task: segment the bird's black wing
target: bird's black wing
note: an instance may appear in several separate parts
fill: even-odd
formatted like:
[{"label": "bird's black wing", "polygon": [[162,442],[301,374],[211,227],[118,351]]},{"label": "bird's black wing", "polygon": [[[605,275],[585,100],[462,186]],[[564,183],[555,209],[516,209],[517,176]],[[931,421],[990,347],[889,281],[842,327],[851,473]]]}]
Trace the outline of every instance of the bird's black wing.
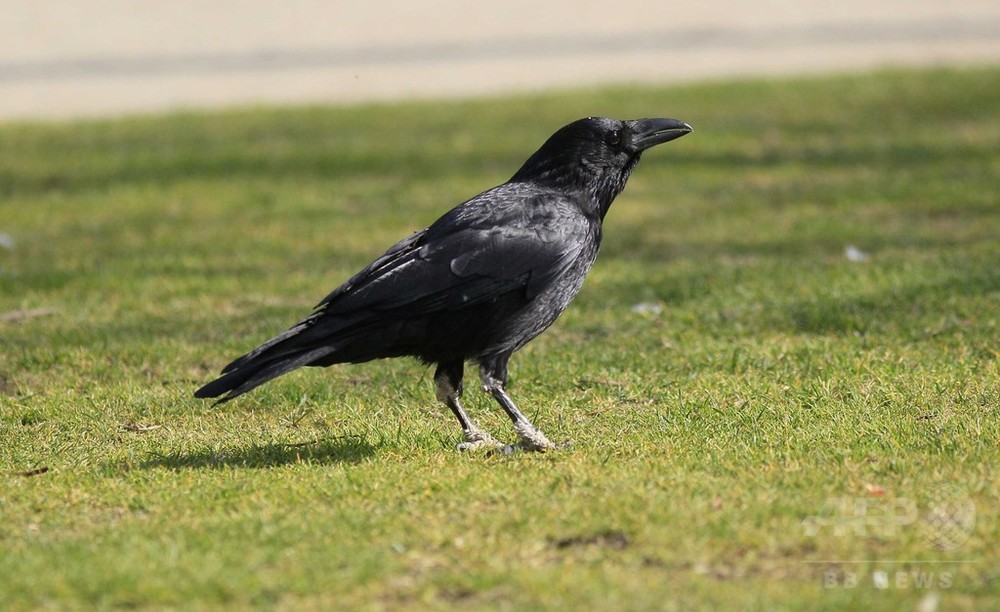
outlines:
[{"label": "bird's black wing", "polygon": [[594,228],[570,199],[550,193],[503,198],[502,187],[485,192],[452,210],[430,227],[402,240],[323,299],[309,317],[226,366],[224,374],[262,360],[294,359],[301,366],[334,353],[341,344],[387,322],[411,319],[439,312],[455,311],[497,298],[512,291],[523,291],[524,299],[531,299],[568,269],[583,251]]},{"label": "bird's black wing", "polygon": [[576,260],[586,245],[590,224],[570,200],[548,194],[517,201],[482,214],[485,208],[475,199],[456,209],[428,228],[399,243],[324,299],[317,308],[327,316],[369,313],[373,316],[417,316],[438,311],[455,310],[489,300],[516,289],[522,289],[529,300]]}]

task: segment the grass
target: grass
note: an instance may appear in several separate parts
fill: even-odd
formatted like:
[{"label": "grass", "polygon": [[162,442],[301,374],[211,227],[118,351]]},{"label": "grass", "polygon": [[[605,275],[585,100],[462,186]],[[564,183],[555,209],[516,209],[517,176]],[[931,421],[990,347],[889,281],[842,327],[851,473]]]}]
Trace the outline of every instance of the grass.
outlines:
[{"label": "grass", "polygon": [[[334,108],[266,109],[59,124],[7,124],[0,131],[0,359],[0,600],[9,608],[59,607],[530,608],[910,608],[985,609],[1000,604],[998,457],[1000,246],[1000,68],[982,68],[646,88],[618,88],[491,100]],[[693,123],[696,133],[649,153],[608,216],[603,253],[580,295],[560,321],[512,360],[512,395],[551,439],[572,445],[554,454],[501,457],[458,453],[458,426],[434,398],[430,371],[406,360],[296,372],[220,409],[190,397],[221,365],[302,317],[319,298],[391,243],[428,223],[455,203],[505,179],[557,126],[585,114],[674,116]],[[466,401],[483,425],[508,440],[513,435],[496,406],[472,387]],[[933,529],[934,512],[967,520],[970,503],[976,520]],[[849,245],[869,255],[864,262],[844,257]]]}]

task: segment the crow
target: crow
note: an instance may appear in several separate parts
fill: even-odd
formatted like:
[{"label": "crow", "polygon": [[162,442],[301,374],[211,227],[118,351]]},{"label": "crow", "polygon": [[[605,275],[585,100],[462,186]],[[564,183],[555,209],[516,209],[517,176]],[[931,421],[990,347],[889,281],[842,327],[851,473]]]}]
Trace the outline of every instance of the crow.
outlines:
[{"label": "crow", "polygon": [[298,367],[364,362],[382,358],[409,356],[436,367],[434,378],[438,400],[445,403],[461,424],[464,440],[458,448],[500,447],[496,439],[477,425],[461,404],[465,361],[478,363],[483,390],[493,396],[513,423],[522,449],[542,452],[556,447],[517,407],[505,390],[510,356],[552,324],[576,295],[599,252],[604,217],[646,149],[679,138],[693,130],[687,123],[672,119],[655,118],[624,121],[593,117],[576,120],[555,132],[508,181],[461,203],[425,229],[403,239],[320,301],[308,317],[224,367],[220,377],[197,390],[194,396],[225,402]]}]

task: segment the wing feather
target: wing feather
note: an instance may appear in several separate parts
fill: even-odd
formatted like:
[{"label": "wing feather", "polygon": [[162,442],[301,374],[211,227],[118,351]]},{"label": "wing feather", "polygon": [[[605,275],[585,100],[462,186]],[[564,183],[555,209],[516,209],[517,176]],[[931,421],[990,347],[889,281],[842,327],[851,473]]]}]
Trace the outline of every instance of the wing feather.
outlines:
[{"label": "wing feather", "polygon": [[512,292],[520,292],[525,300],[531,300],[570,268],[583,251],[594,228],[574,203],[554,194],[511,195],[504,199],[486,192],[452,210],[433,225],[402,240],[323,299],[310,316],[230,364],[223,372],[232,372],[254,361],[285,358],[309,350],[324,350],[327,355],[383,326],[439,313],[454,312],[500,298]]}]

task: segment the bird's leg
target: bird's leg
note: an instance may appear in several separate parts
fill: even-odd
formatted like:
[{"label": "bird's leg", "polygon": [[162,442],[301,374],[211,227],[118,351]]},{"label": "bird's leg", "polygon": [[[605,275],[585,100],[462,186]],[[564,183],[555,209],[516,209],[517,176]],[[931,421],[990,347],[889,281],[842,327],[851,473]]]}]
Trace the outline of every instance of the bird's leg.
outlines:
[{"label": "bird's leg", "polygon": [[484,390],[492,395],[501,406],[512,421],[515,429],[519,435],[521,448],[533,451],[543,451],[555,449],[555,445],[537,428],[533,425],[523,413],[518,409],[504,389],[507,379],[506,358],[481,364],[480,375]]},{"label": "bird's leg", "polygon": [[460,361],[454,363],[440,364],[435,372],[436,394],[438,399],[446,404],[459,421],[463,429],[464,441],[458,444],[458,450],[467,450],[482,447],[500,447],[500,443],[487,432],[482,429],[471,419],[459,400],[463,390],[463,372],[464,364]]}]

